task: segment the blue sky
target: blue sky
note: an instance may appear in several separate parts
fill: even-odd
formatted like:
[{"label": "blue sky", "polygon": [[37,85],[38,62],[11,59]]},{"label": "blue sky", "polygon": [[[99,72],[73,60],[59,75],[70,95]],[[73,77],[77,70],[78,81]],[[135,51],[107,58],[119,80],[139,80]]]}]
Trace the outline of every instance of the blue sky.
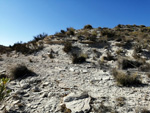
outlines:
[{"label": "blue sky", "polygon": [[119,24],[133,24],[150,26],[150,0],[0,0],[0,44],[5,45],[11,45],[16,42],[21,41],[26,42],[32,40],[34,36],[44,32],[50,35],[60,31],[61,29],[66,30],[67,27],[72,27],[76,29],[82,29],[86,24],[90,24],[94,27],[107,27],[112,28]]}]

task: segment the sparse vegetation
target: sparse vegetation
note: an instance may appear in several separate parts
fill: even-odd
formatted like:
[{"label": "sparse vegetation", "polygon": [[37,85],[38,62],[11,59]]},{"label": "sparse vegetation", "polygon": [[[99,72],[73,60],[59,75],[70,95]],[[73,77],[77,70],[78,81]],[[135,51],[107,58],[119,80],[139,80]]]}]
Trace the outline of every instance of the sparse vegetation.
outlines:
[{"label": "sparse vegetation", "polygon": [[[84,90],[83,87],[88,85],[89,90],[88,94],[92,94],[88,101],[90,101],[91,110],[86,112],[101,113],[111,113],[120,112],[134,112],[134,108],[138,106],[137,102],[134,101],[137,100],[141,107],[148,105],[149,97],[148,92],[150,77],[150,28],[143,25],[139,26],[135,25],[122,25],[120,24],[114,28],[94,28],[90,25],[85,25],[83,29],[76,30],[71,27],[56,33],[53,35],[49,36],[43,33],[35,36],[33,40],[26,43],[18,42],[11,46],[7,47],[0,45],[0,64],[2,65],[0,69],[0,101],[4,100],[4,99],[9,93],[8,87],[15,84],[18,89],[18,83],[24,83],[20,85],[23,86],[21,89],[26,91],[30,91],[30,87],[33,87],[32,91],[36,93],[36,91],[41,91],[40,88],[46,88],[52,85],[51,90],[57,93],[54,87],[57,85],[60,90],[64,92],[58,93],[58,96],[63,97],[72,91],[76,90],[82,85],[80,89]],[[32,66],[37,71],[39,69],[39,76],[44,75],[43,79],[37,80],[33,77],[30,82],[30,77],[25,80],[20,80],[29,76],[36,75],[36,74],[26,66]],[[33,95],[28,97],[28,94],[21,94],[17,92],[12,98],[17,101],[23,99],[23,101],[25,96],[28,99],[32,98]],[[64,113],[71,113],[72,108],[68,108],[67,104],[61,105],[59,110]],[[127,101],[125,97],[120,97],[112,92],[115,88],[116,93],[122,92],[119,94],[122,95],[126,93],[131,94],[127,99]],[[53,94],[45,92],[38,92],[42,95],[38,98],[45,98],[54,95]],[[19,102],[14,105],[18,107],[17,109],[24,109],[24,104],[21,103],[23,102]],[[141,110],[136,113],[149,113],[150,111],[148,109],[144,109],[138,108]],[[27,65],[19,64],[13,64],[15,63],[19,63],[22,62],[27,62]],[[5,69],[9,63],[14,63],[7,68],[9,69]],[[15,81],[10,81],[10,85],[6,86],[10,79]],[[110,86],[114,86],[114,81],[119,86],[112,87]],[[103,91],[103,88],[107,88],[106,85],[110,89]],[[73,74],[74,78],[70,78],[69,74]],[[29,86],[23,82],[29,81]],[[93,97],[96,97],[95,101],[92,104]],[[30,86],[34,82],[36,87]],[[110,73],[110,68],[117,67],[111,70],[112,73]],[[71,80],[76,80],[76,81],[70,84]],[[135,103],[130,104],[130,99]],[[106,76],[104,75],[112,74],[112,76]],[[53,103],[57,97],[52,99]],[[114,103],[113,107],[108,105]],[[82,86],[83,82],[88,82]],[[109,96],[110,91],[113,95]],[[48,83],[50,79],[52,83]],[[43,51],[39,52],[38,51],[43,49]],[[91,93],[93,87],[94,88],[92,93]],[[95,92],[100,94],[94,94]],[[8,102],[12,102],[9,99]],[[69,57],[71,59],[68,61]],[[66,86],[69,84],[69,87]],[[59,74],[58,76],[55,74]],[[77,82],[81,80],[81,82]],[[58,99],[57,105],[59,101]]]}]

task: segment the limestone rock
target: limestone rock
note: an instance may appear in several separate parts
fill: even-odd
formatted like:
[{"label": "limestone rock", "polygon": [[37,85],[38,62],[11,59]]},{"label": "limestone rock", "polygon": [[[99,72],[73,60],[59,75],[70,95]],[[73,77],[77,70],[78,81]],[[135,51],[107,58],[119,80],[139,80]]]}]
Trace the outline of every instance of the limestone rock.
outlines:
[{"label": "limestone rock", "polygon": [[69,109],[73,112],[71,113],[81,113],[79,112],[87,113],[90,109],[90,104],[89,104],[91,100],[91,97],[86,93],[78,92],[76,93],[71,93],[65,97],[64,96],[62,105],[64,104],[67,106],[65,107]]}]

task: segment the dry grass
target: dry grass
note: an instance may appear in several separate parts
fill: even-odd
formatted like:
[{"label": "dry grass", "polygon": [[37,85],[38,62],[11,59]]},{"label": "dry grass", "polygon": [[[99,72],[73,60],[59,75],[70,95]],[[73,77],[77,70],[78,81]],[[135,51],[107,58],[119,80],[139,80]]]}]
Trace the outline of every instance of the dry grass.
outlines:
[{"label": "dry grass", "polygon": [[136,60],[132,60],[125,58],[119,58],[118,61],[118,65],[119,69],[124,69],[133,68],[137,68],[141,66],[142,64],[143,66],[143,62],[137,61]]},{"label": "dry grass", "polygon": [[120,106],[121,107],[125,105],[125,99],[126,101],[125,97],[118,97],[117,99],[116,97],[117,106]]},{"label": "dry grass", "polygon": [[113,76],[117,83],[117,85],[126,86],[137,86],[142,84],[141,79],[140,81],[140,77],[137,73],[131,74],[127,74],[121,71],[119,71],[115,69],[113,69],[112,72]]},{"label": "dry grass", "polygon": [[12,80],[20,78],[23,79],[21,78],[25,78],[29,76],[35,75],[35,73],[30,70],[23,64],[18,64],[14,65],[11,65],[9,68],[10,74],[9,72],[8,77]]},{"label": "dry grass", "polygon": [[64,113],[71,113],[71,110],[67,108],[65,104],[61,105],[61,112]]}]

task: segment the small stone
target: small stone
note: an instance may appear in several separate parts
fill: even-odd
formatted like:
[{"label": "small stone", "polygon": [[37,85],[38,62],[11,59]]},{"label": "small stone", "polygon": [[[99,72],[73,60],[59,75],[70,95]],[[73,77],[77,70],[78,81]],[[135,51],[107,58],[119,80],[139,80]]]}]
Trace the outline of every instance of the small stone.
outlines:
[{"label": "small stone", "polygon": [[47,93],[43,93],[41,96],[42,98],[47,97],[48,97],[48,93],[46,92]]},{"label": "small stone", "polygon": [[89,72],[86,70],[81,71],[84,73],[85,73]]},{"label": "small stone", "polygon": [[29,97],[29,94],[25,94],[24,97]]},{"label": "small stone", "polygon": [[73,72],[76,70],[72,68],[68,69]]},{"label": "small stone", "polygon": [[12,85],[16,85],[16,82],[15,81],[11,81],[10,84]]},{"label": "small stone", "polygon": [[44,82],[43,84],[43,88],[45,86],[48,86],[50,82]]},{"label": "small stone", "polygon": [[15,100],[17,101],[12,102],[12,105],[16,104],[20,102],[20,100]]}]

